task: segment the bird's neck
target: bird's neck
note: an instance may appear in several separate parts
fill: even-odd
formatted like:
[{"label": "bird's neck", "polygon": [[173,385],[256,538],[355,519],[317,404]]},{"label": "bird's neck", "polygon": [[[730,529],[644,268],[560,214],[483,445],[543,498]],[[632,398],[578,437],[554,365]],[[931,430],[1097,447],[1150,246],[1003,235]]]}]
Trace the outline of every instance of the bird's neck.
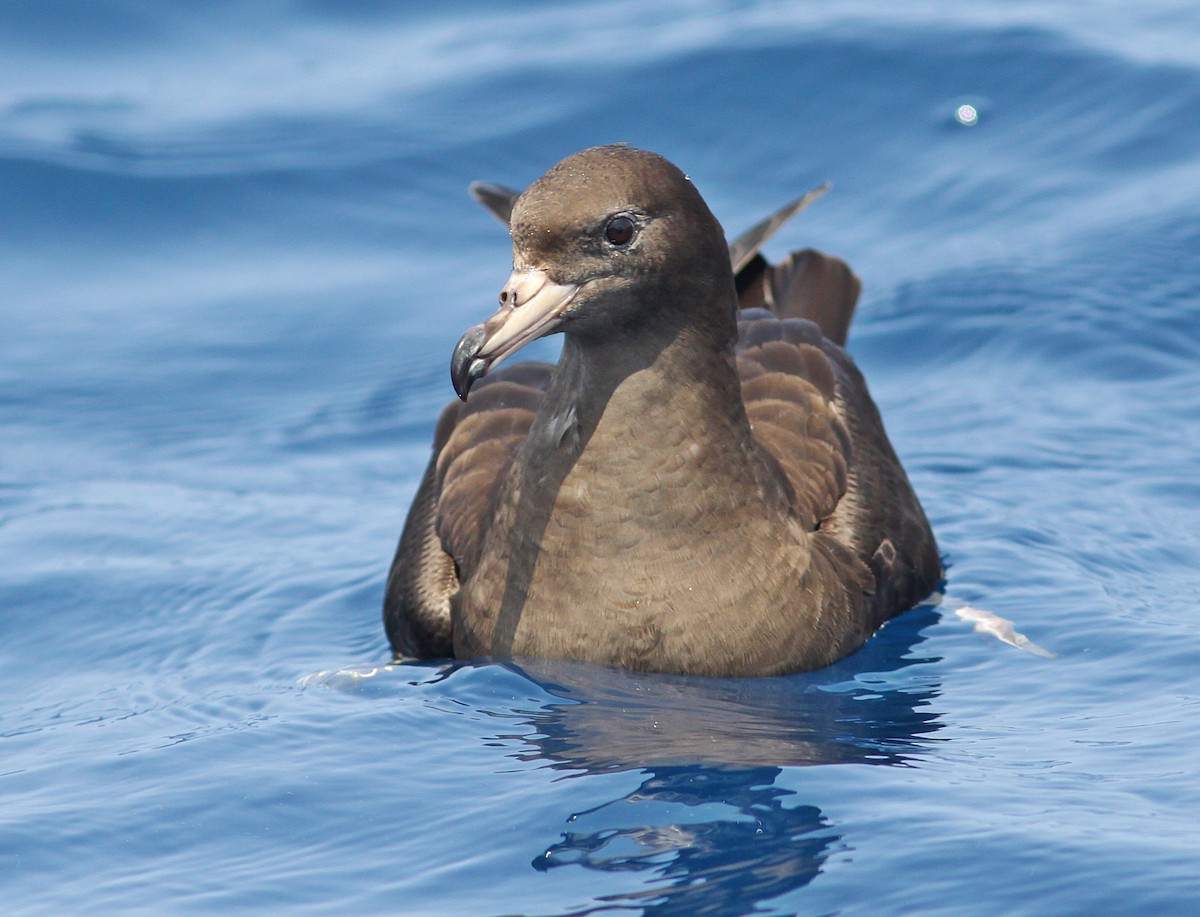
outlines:
[{"label": "bird's neck", "polygon": [[[552,489],[572,478],[580,481],[633,483],[636,493],[603,495],[605,500],[621,503],[660,498],[675,506],[685,505],[692,482],[710,484],[715,475],[722,481],[721,504],[740,504],[777,500],[769,474],[755,445],[741,395],[733,344],[736,330],[731,307],[728,326],[665,321],[627,333],[601,337],[566,336],[560,360],[526,444],[523,466],[528,477],[521,487]],[[703,504],[715,495],[694,494]]]}]

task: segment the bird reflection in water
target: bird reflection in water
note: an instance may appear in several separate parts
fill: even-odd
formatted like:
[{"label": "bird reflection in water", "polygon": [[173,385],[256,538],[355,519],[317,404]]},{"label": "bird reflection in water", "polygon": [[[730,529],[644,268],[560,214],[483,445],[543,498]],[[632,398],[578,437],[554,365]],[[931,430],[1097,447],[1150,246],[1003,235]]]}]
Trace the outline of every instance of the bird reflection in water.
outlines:
[{"label": "bird reflection in water", "polygon": [[636,790],[592,809],[570,815],[561,838],[532,859],[538,872],[572,866],[609,873],[643,873],[643,888],[597,899],[577,914],[629,908],[656,915],[737,913],[805,886],[816,877],[842,837],[817,806],[804,804],[793,790],[774,785],[785,767],[840,763],[904,765],[918,756],[940,724],[930,706],[940,689],[928,666],[940,660],[913,654],[923,628],[939,620],[936,610],[923,606],[890,623],[857,654],[827,669],[786,678],[725,680],[646,675],[538,659],[510,665],[562,700],[535,713],[525,721],[534,729],[515,756],[569,772],[567,779],[638,769],[646,775]]}]

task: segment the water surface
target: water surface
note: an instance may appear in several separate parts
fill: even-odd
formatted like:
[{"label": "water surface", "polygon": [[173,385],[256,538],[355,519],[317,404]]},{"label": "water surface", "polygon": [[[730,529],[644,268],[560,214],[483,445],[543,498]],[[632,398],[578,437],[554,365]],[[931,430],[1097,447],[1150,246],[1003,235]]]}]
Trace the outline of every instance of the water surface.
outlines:
[{"label": "water surface", "polygon": [[[266,912],[460,914],[1048,914],[1195,913],[1200,904],[1200,693],[1196,681],[1200,540],[1200,65],[1200,15],[1192,4],[951,3],[806,5],[702,2],[409,5],[302,2],[174,4],[61,1],[0,9],[0,893],[12,914]],[[656,677],[533,659],[388,668],[379,610],[387,564],[427,456],[454,340],[489,311],[510,265],[506,234],[464,194],[472,178],[523,186],[571,151],[619,139],[665,153],[691,175],[731,234],[824,179],[835,189],[768,247],[772,257],[811,244],[850,260],[866,285],[850,343],[940,538],[952,596],[1003,615],[1059,657],[1046,661],[979,635],[945,608],[926,606],[889,624],[859,653],[827,670],[783,679],[726,682]],[[953,119],[965,102],[980,113],[970,128]]]}]

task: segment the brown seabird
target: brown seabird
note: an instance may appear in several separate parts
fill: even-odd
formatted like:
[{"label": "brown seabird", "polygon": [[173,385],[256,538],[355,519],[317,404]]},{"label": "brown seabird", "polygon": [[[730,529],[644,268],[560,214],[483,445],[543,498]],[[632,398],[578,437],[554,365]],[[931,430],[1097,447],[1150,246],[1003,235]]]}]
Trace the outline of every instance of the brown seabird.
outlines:
[{"label": "brown seabird", "polygon": [[[575,659],[651,671],[732,677],[773,675],[820,668],[854,651],[887,619],[911,607],[936,588],[942,570],[933,533],[886,434],[862,376],[842,347],[861,285],[840,260],[806,249],[771,268],[756,249],[790,213],[786,207],[731,245],[689,178],[659,155],[617,145],[589,149],[564,159],[519,196],[497,186],[475,186],[476,195],[511,226],[514,267],[494,316],[464,334],[452,357],[452,380],[461,399],[445,409],[388,578],[383,619],[398,657],[528,656]],[[493,366],[533,340],[560,331],[565,337],[558,365],[525,362],[493,372]]]}]

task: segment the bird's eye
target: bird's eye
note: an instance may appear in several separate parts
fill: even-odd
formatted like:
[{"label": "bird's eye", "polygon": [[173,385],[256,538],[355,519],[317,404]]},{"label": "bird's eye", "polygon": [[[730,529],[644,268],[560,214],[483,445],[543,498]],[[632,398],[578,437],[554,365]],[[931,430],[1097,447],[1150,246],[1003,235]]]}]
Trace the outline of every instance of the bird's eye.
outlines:
[{"label": "bird's eye", "polygon": [[605,239],[614,246],[625,246],[631,242],[635,234],[636,225],[629,216],[619,215],[612,218],[605,228]]}]

